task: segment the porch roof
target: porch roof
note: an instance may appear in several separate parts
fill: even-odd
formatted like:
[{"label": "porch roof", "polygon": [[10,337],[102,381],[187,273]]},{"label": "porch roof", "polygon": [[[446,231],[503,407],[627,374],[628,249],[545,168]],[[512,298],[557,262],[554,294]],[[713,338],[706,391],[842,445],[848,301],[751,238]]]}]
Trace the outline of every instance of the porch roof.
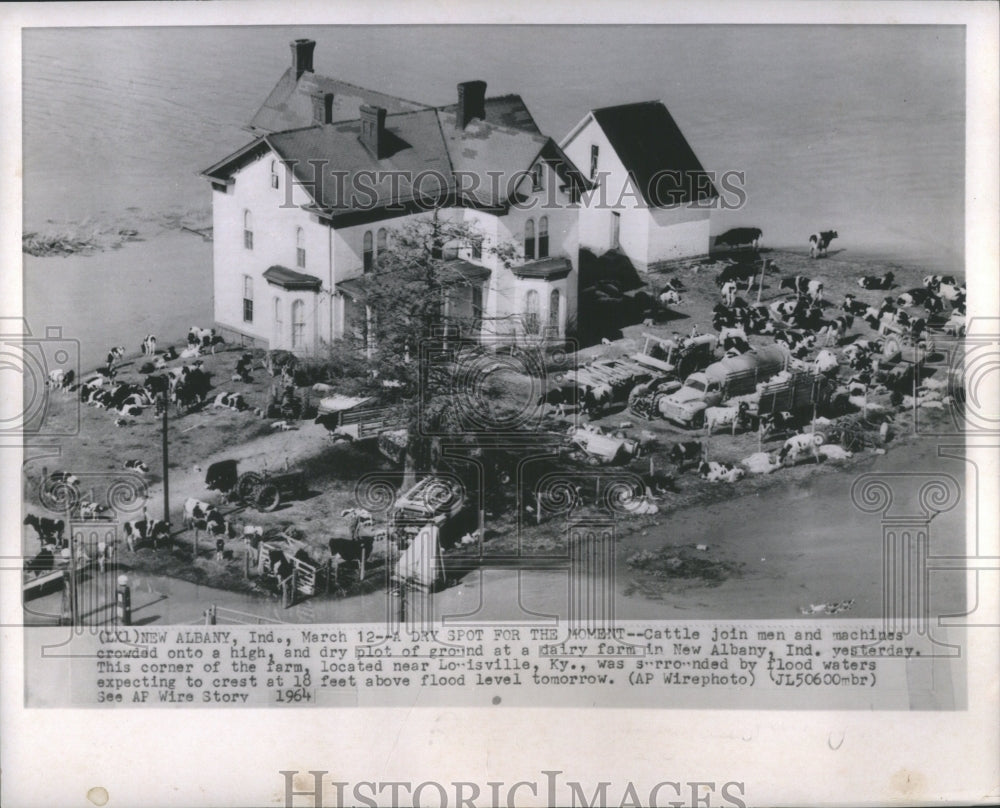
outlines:
[{"label": "porch roof", "polygon": [[319,278],[278,265],[273,265],[262,274],[268,283],[292,291],[299,290],[318,291],[323,283]]},{"label": "porch roof", "polygon": [[551,257],[525,263],[521,265],[512,267],[511,271],[519,278],[550,280],[557,280],[567,276],[572,270],[572,265],[569,259],[562,257]]}]

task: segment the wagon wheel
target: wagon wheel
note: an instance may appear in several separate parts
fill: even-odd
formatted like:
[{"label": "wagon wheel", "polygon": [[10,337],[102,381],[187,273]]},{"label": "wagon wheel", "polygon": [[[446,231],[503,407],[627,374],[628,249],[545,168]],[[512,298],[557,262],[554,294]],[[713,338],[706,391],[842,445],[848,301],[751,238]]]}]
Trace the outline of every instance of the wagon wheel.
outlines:
[{"label": "wagon wheel", "polygon": [[239,476],[235,488],[236,496],[241,500],[248,501],[253,498],[255,490],[263,483],[263,476],[256,472],[245,472]]},{"label": "wagon wheel", "polygon": [[256,506],[258,510],[266,512],[275,510],[280,503],[280,493],[278,487],[273,484],[265,484],[259,490],[256,497]]}]

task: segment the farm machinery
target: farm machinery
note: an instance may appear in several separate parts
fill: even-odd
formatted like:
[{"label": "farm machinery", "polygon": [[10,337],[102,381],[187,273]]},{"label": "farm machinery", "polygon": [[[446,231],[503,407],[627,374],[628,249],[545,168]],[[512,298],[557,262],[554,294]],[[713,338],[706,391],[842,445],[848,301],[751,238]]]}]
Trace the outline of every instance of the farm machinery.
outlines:
[{"label": "farm machinery", "polygon": [[304,472],[297,470],[287,470],[276,472],[269,470],[238,472],[237,460],[224,460],[211,465],[206,474],[206,486],[211,490],[216,490],[225,494],[230,501],[239,501],[265,512],[273,511],[285,500],[293,498],[302,499],[308,492]]}]

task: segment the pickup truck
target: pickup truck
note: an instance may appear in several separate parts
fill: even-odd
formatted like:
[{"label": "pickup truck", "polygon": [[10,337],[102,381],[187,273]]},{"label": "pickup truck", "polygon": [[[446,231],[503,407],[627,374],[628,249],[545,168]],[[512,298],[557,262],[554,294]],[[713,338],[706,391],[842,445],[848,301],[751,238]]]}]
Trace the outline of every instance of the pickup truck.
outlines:
[{"label": "pickup truck", "polygon": [[685,427],[698,428],[703,424],[705,410],[709,407],[718,405],[731,398],[755,393],[757,385],[786,369],[791,358],[785,346],[773,345],[754,349],[740,356],[729,358],[713,363],[703,370],[690,374],[679,389],[657,396],[654,407],[664,418]]}]

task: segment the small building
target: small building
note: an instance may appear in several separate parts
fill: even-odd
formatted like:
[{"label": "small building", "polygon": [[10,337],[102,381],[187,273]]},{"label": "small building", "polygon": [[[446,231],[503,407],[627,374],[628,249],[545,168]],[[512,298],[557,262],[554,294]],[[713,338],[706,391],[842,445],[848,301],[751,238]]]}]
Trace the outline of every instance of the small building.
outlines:
[{"label": "small building", "polygon": [[664,104],[658,100],[591,110],[560,143],[567,156],[586,173],[594,188],[584,195],[580,218],[580,246],[600,255],[614,249],[627,256],[637,269],[645,271],[659,262],[709,253],[710,241],[710,213],[718,196],[711,175],[707,173]]},{"label": "small building", "polygon": [[[576,316],[579,196],[590,186],[558,145],[540,131],[520,96],[487,97],[485,81],[460,82],[455,103],[434,108],[315,74],[313,67],[313,40],[292,41],[292,63],[248,126],[255,139],[202,172],[213,188],[215,324],[225,337],[245,344],[308,353],[345,336],[363,335],[368,320],[362,278],[376,267],[379,253],[392,247],[393,231],[416,218],[437,215],[474,227],[478,239],[446,246],[445,254],[468,281],[467,293],[444,303],[452,312],[472,315],[474,337],[496,334],[512,339],[564,340],[573,330]],[[502,259],[490,247],[511,246],[513,256]]]}]

